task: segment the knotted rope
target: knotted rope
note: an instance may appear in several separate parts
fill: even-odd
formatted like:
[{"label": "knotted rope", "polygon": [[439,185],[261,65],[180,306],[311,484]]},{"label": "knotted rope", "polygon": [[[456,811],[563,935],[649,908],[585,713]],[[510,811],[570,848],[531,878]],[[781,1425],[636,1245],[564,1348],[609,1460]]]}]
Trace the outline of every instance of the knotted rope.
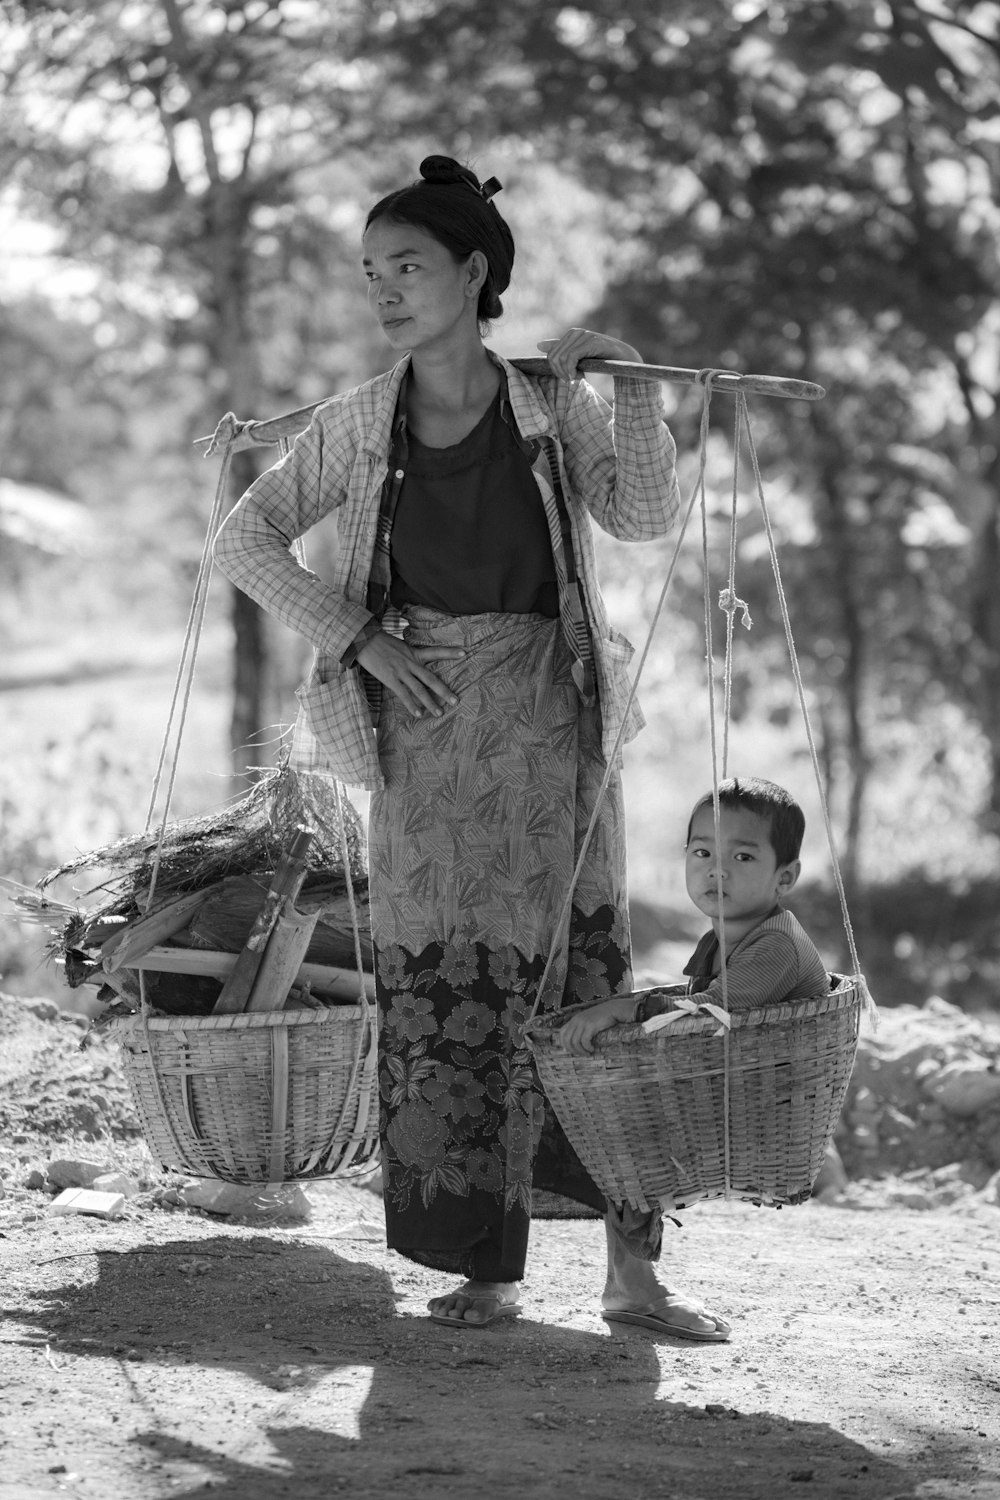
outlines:
[{"label": "knotted rope", "polygon": [[[716,705],[706,483],[710,406],[713,387],[719,377],[731,377],[734,372],[710,368],[697,371],[697,382],[704,389],[700,416],[698,471],[627,696],[621,724],[601,782],[568,890],[556,923],[552,944],[525,1027],[530,1025],[544,999],[551,971],[568,929],[573,897],[604,797],[624,740],[627,720],[676,569],[681,546],[695,505],[701,502],[703,594],[717,880],[721,883],[721,811],[718,785],[727,776],[732,695],[732,671],[735,619],[738,612],[745,630],[753,628],[748,606],[735,589],[740,438],[747,440],[798,701],[809,746],[855,980],[869,1020],[877,1026],[877,1011],[860,967],[825,790],[794,640],[744,389],[737,387],[733,439],[733,478],[729,534],[727,586],[719,592],[717,605],[726,615],[722,752],[720,760]],[[683,1015],[710,1012],[720,1024],[716,1032],[723,1042],[724,1197],[732,1197],[730,1125],[730,1025],[725,918],[720,910],[719,939],[722,1004],[719,1008],[688,996],[678,1001],[676,1009],[643,1024],[646,1032],[658,1031]]]},{"label": "knotted rope", "polygon": [[[221,520],[235,443],[248,424],[239,422],[231,411],[220,420],[204,456],[208,457],[221,449],[223,456],[203,545],[165,727],[153,779],[144,828],[147,833],[152,825],[172,736],[174,740],[170,768],[144,911],[149,914],[153,905],[176,778],[179,753],[189,708],[196,661],[203,630],[212,568],[212,544]],[[144,970],[139,969],[140,1010],[148,1029],[149,1008]]]},{"label": "knotted rope", "polygon": [[[213,541],[222,520],[234,452],[254,441],[254,422],[241,422],[229,411],[220,420],[203,456],[223,455],[206,530],[170,704],[147,809],[145,832],[151,827],[169,753],[170,766],[144,910],[147,914],[153,905],[174,790],[180,749],[189,709],[199,647],[202,637],[213,562]],[[358,981],[361,1024],[341,1110],[324,1163],[338,1174],[345,1173],[369,1143],[376,1052],[374,1020],[365,985],[360,926],[340,783],[333,782]],[[174,1138],[178,1160],[184,1160],[184,1149],[176,1139],[156,1067],[151,1070],[162,1123]],[[144,970],[139,970],[140,1009],[147,1048],[152,1050],[149,1035],[150,1008],[146,991]],[[356,1114],[346,1144],[340,1140],[355,1096]],[[303,539],[296,538],[292,550],[302,566],[306,564]],[[286,454],[291,446],[288,435],[277,438],[280,453]],[[313,1171],[323,1153],[319,1153],[305,1166],[307,1175]],[[372,1170],[365,1161],[359,1170]]]},{"label": "knotted rope", "polygon": [[602,801],[609,785],[626,734],[629,714],[675,572],[680,552],[691,515],[700,496],[704,501],[710,404],[713,378],[726,372],[719,370],[699,371],[699,382],[704,388],[701,414],[698,473],[683,515],[677,537],[622,713],[621,723],[605,768],[588,825],[581,841],[580,850],[563,904],[556,921],[552,944],[537,989],[533,1005],[525,1023],[526,1028],[534,1018],[545,996],[547,982],[568,927],[573,897],[597,821]]}]

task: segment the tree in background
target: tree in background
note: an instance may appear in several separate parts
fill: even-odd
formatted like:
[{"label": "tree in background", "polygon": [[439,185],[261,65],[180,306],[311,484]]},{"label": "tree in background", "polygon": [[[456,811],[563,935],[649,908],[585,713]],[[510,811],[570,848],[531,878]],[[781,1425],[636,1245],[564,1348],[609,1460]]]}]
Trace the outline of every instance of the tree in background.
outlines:
[{"label": "tree in background", "polygon": [[[6,114],[0,151],[4,176],[25,210],[59,223],[66,252],[102,271],[101,296],[154,309],[165,343],[161,358],[183,364],[194,378],[185,436],[190,439],[228,408],[245,417],[327,394],[344,374],[372,357],[362,342],[344,337],[342,285],[328,283],[329,264],[344,261],[359,227],[352,189],[373,132],[369,83],[349,61],[355,33],[363,25],[364,5],[283,5],[139,0],[125,7],[115,3],[16,6],[6,70]],[[252,764],[262,764],[268,663],[264,622],[255,604],[233,590],[232,616],[236,642],[232,740],[234,751]],[[234,493],[238,494],[257,473],[256,456],[242,451],[233,460]],[[120,307],[110,320],[122,332]]]},{"label": "tree in background", "polygon": [[1000,260],[1000,35],[995,7],[966,0],[931,5],[919,0],[697,0],[558,3],[514,0],[486,14],[471,0],[430,7],[380,6],[405,71],[440,83],[449,68],[479,85],[466,96],[473,125],[523,131],[618,202],[623,258],[595,318],[662,362],[799,373],[828,386],[828,401],[805,409],[770,402],[759,414],[768,469],[812,501],[811,524],[784,538],[793,606],[827,684],[820,703],[828,766],[840,772],[848,870],[857,867],[870,772],[878,754],[880,721],[900,715],[927,723],[927,706],[946,697],[974,717],[990,749],[985,827],[1000,832],[1000,598],[995,587],[1000,539]]},{"label": "tree in background", "polygon": [[[317,398],[364,373],[372,351],[330,294],[329,265],[355,257],[358,201],[397,181],[401,142],[409,159],[420,139],[484,161],[498,141],[576,181],[609,203],[618,247],[613,277],[593,314],[656,360],[802,373],[828,386],[827,402],[807,409],[759,403],[762,460],[789,498],[776,517],[801,648],[813,656],[826,760],[847,831],[847,867],[858,862],[871,766],[886,759],[888,726],[950,702],[975,718],[993,755],[987,816],[1000,808],[1000,612],[993,580],[1000,539],[997,215],[1000,76],[995,8],[968,0],[788,0],[584,0],[571,6],[545,0],[310,3],[138,0],[134,5],[21,5],[0,159],[26,205],[61,218],[71,247],[156,302],[175,360],[187,356],[198,379],[194,436],[209,409],[252,415]],[[263,722],[260,622],[236,596],[238,684],[233,743],[248,745]],[[556,232],[549,247],[553,276],[577,274]],[[751,527],[745,571],[751,593],[764,591]],[[765,639],[760,680],[780,671],[779,654]],[[762,634],[769,609],[752,601]]]}]

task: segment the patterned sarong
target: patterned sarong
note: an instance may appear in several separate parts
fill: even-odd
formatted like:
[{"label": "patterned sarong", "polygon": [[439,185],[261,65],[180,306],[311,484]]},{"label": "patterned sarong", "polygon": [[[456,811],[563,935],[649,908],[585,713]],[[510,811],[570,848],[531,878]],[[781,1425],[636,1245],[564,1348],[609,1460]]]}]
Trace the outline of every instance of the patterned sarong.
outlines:
[{"label": "patterned sarong", "polygon": [[[517,1044],[518,1031],[531,1008],[603,774],[597,709],[581,708],[559,622],[536,615],[488,614],[456,617],[411,607],[408,643],[461,645],[468,653],[462,661],[432,665],[460,699],[439,718],[416,718],[387,692],[379,720],[379,752],[387,787],[372,797],[369,838],[371,907],[380,1031],[380,1125],[388,1246],[423,1264],[489,1280],[519,1280],[523,1274],[534,1186],[603,1213],[604,1201],[546,1106],[528,1050]],[[545,987],[556,1004],[603,998],[631,986],[622,795],[617,774],[609,784],[574,897],[570,926]]]}]

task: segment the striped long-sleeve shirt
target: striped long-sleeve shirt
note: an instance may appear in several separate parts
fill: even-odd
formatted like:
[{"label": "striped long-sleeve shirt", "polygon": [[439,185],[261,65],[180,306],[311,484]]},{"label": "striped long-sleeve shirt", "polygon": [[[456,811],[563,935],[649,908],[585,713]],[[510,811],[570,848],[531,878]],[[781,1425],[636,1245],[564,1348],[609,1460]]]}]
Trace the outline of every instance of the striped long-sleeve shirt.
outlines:
[{"label": "striped long-sleeve shirt", "polygon": [[[818,950],[795,917],[779,905],[727,952],[725,1006],[732,1011],[744,1011],[784,1001],[804,1000],[827,994],[831,980]],[[703,935],[683,972],[690,977],[687,985],[651,990],[637,1003],[636,1020],[643,1021],[674,1008],[677,994],[697,994],[700,1001],[723,1006],[722,975],[713,972],[717,964],[719,944],[714,929]]]}]

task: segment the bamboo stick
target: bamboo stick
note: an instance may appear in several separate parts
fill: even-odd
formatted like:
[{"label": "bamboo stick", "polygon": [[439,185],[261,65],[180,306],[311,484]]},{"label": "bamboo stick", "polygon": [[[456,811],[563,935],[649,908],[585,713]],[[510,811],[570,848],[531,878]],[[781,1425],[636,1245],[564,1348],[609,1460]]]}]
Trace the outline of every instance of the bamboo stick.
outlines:
[{"label": "bamboo stick", "polygon": [[243,949],[237,956],[237,962],[227,979],[213,1009],[213,1014],[235,1014],[244,1011],[275,926],[283,912],[294,903],[304,882],[307,871],[306,858],[313,835],[310,829],[300,827],[296,831],[291,844],[279,863],[261,910],[255,920]]},{"label": "bamboo stick", "polygon": [[[130,969],[190,975],[202,975],[224,980],[232,973],[240,955],[223,951],[162,946],[151,949],[126,967]],[[313,993],[344,999],[357,999],[359,987],[357,970],[335,966],[304,962],[299,967],[294,981],[299,986],[309,985]],[[365,992],[369,999],[375,999],[375,983],[373,974],[365,970],[363,977]],[[87,983],[104,983],[104,977],[99,969]]]},{"label": "bamboo stick", "polygon": [[[822,386],[798,378],[726,371],[716,375],[711,389],[724,393],[744,392],[778,398],[817,401],[827,394]],[[306,428],[321,401],[270,419],[244,422],[232,443],[232,451],[258,446],[276,444],[284,438],[293,437]],[[694,369],[601,359],[582,359],[578,368],[585,373],[608,374],[622,378],[687,385],[699,384],[700,371]],[[524,373],[539,376],[552,374],[547,358],[542,356],[511,359],[509,363]],[[194,440],[195,445],[211,445],[214,435],[205,435]]]},{"label": "bamboo stick", "polygon": [[304,913],[289,905],[280,914],[272,932],[244,1008],[247,1013],[282,1009],[306,954],[319,916],[318,912]]},{"label": "bamboo stick", "polygon": [[129,923],[113,932],[104,943],[101,949],[104,971],[110,975],[123,967],[130,967],[135,959],[153,947],[164,942],[187,925],[191,916],[209,897],[212,889],[206,888],[176,897],[151,914]]}]

